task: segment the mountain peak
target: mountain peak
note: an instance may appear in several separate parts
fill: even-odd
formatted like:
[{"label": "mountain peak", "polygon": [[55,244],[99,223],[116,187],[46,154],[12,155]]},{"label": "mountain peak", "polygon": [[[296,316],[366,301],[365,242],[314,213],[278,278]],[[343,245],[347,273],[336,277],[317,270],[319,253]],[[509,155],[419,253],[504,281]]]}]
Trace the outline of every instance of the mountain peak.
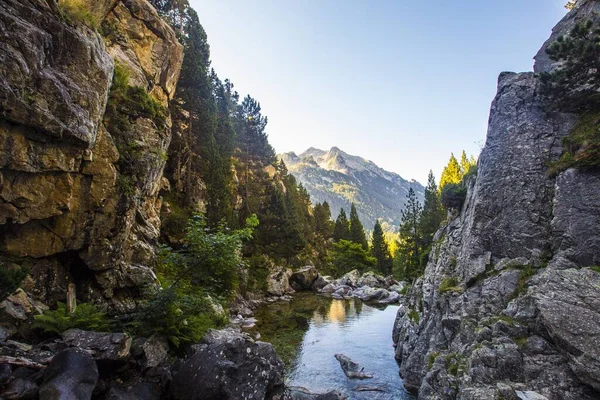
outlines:
[{"label": "mountain peak", "polygon": [[308,190],[313,203],[326,201],[330,204],[334,219],[342,206],[347,212],[351,203],[355,203],[360,218],[366,229],[372,229],[375,220],[379,218],[387,222],[388,226],[397,227],[408,191],[411,187],[422,201],[424,191],[423,186],[417,182],[407,180],[395,173],[387,171],[379,167],[374,163],[359,156],[348,154],[338,147],[334,146],[327,151],[311,147],[296,157],[290,157],[290,152],[278,156],[285,161],[289,172]]}]

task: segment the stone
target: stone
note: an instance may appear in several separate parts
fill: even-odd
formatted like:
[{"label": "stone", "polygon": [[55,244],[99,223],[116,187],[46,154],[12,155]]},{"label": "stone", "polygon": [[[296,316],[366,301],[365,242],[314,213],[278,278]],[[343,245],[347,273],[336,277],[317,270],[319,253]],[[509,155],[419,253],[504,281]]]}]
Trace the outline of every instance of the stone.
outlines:
[{"label": "stone", "polygon": [[313,283],[318,277],[318,273],[317,269],[313,266],[306,266],[293,272],[289,279],[290,284],[294,290],[310,290]]},{"label": "stone", "polygon": [[211,330],[204,337],[195,354],[183,362],[174,376],[171,386],[171,395],[174,400],[252,399],[261,400],[283,388],[284,365],[277,355],[271,344],[252,340],[249,335],[241,333],[233,329]]},{"label": "stone", "polygon": [[[281,400],[342,400],[346,398],[339,392],[335,390],[325,393],[314,393],[307,389],[303,387],[287,387],[285,392],[283,396],[279,396]],[[275,396],[273,400],[278,400]]]},{"label": "stone", "polygon": [[290,285],[290,277],[292,276],[292,272],[290,269],[286,269],[280,266],[278,269],[269,275],[267,282],[267,293],[271,295],[277,296],[281,296],[290,293],[294,291]]},{"label": "stone", "polygon": [[365,367],[361,368],[359,364],[356,363],[346,356],[342,354],[335,354],[334,356],[338,361],[342,369],[347,377],[351,379],[368,379],[373,378],[374,375],[363,372],[364,368]]},{"label": "stone", "polygon": [[519,400],[549,400],[547,397],[533,391],[517,391],[515,392]]},{"label": "stone", "polygon": [[61,334],[63,340],[65,344],[82,349],[90,352],[95,360],[125,361],[129,358],[132,341],[131,337],[125,333],[106,333],[90,331],[86,331],[78,329],[70,329]]},{"label": "stone", "polygon": [[386,281],[385,277],[376,274],[372,272],[367,272],[361,276],[358,280],[356,284],[358,287],[365,286],[376,288],[386,288]]},{"label": "stone", "polygon": [[370,301],[374,301],[382,299],[389,297],[389,293],[386,289],[377,288],[365,287],[367,288],[362,288],[361,292],[358,296],[360,299],[366,302]]},{"label": "stone", "polygon": [[45,371],[43,382],[40,387],[39,394],[40,400],[65,400],[69,399],[86,400],[90,400],[95,386],[98,380],[98,369],[95,361],[88,353],[81,349],[77,348],[70,348],[57,353]]},{"label": "stone", "polygon": [[111,387],[107,392],[105,396],[105,400],[160,400],[161,396],[161,390],[156,385],[145,382],[141,382],[131,387],[123,388]]},{"label": "stone", "polygon": [[22,400],[26,400],[33,399],[37,398],[38,390],[38,386],[32,381],[28,379],[17,378],[9,382],[0,392],[0,398],[8,400],[17,399]]},{"label": "stone", "polygon": [[345,274],[340,278],[336,281],[339,285],[345,285],[353,287],[356,287],[361,276],[359,271],[355,269]]},{"label": "stone", "polygon": [[169,346],[168,340],[164,337],[157,335],[153,335],[143,343],[142,347],[144,356],[144,368],[149,368],[156,367],[162,363],[166,360],[168,356]]},{"label": "stone", "polygon": [[399,302],[401,298],[401,296],[395,291],[391,291],[393,292],[387,292],[389,293],[387,297],[381,298],[378,302],[381,304],[394,304]]},{"label": "stone", "polygon": [[330,277],[325,276],[325,277],[319,274],[315,280],[313,282],[311,286],[311,290],[315,291],[319,291],[325,287],[330,284],[330,283],[333,279]]}]

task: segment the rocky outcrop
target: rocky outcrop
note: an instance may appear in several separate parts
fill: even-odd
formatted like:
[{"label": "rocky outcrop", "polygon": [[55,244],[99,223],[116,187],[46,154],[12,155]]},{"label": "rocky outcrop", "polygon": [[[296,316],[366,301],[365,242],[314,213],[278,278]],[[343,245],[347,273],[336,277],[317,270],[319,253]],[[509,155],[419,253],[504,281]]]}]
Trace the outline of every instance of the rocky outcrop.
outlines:
[{"label": "rocky outcrop", "polygon": [[[198,346],[196,353],[184,362],[174,376],[171,386],[171,397],[176,400],[215,399],[223,400],[230,399],[252,399],[261,400],[270,397],[278,391],[283,391],[283,379],[284,365],[277,355],[271,344],[253,340],[246,334],[240,333],[232,329],[217,331],[210,331],[203,339],[203,343]],[[200,377],[211,377],[204,380]]]},{"label": "rocky outcrop", "polygon": [[165,108],[175,89],[183,54],[174,32],[145,0],[82,1],[83,6],[91,8],[104,36],[86,26],[86,22],[71,16],[53,0],[7,0],[0,5],[0,105],[0,263],[9,263],[29,267],[33,279],[29,293],[51,304],[63,299],[68,283],[76,282],[79,298],[105,303],[121,312],[133,309],[138,298],[154,285],[155,278],[151,270],[160,224],[159,214],[164,156],[170,140],[170,121],[168,115],[159,123],[143,116],[129,115],[126,125],[116,125],[114,116],[104,111],[119,109],[115,99],[108,101],[116,64],[129,75],[128,85],[139,87]]},{"label": "rocky outcrop", "polygon": [[[591,399],[599,397],[597,377],[598,355],[593,345],[600,337],[597,326],[600,311],[598,273],[585,268],[599,263],[600,200],[596,194],[600,184],[600,173],[570,169],[553,176],[548,175],[548,165],[562,154],[561,140],[574,126],[576,115],[545,111],[539,93],[539,81],[533,73],[501,73],[498,84],[498,92],[491,107],[487,140],[479,160],[477,177],[468,182],[467,198],[459,214],[438,231],[434,240],[435,245],[423,276],[414,283],[398,313],[393,333],[401,373],[408,388],[419,391],[419,399],[487,399],[502,396],[506,398]],[[600,2],[583,0],[555,29],[553,35],[563,34],[573,21],[589,17],[593,9],[600,12]],[[553,68],[543,54],[548,41],[536,58],[536,73]]]},{"label": "rocky outcrop", "polygon": [[294,291],[290,285],[290,278],[293,274],[291,270],[280,267],[270,274],[267,279],[267,294],[275,296],[282,296],[286,294],[293,293]]},{"label": "rocky outcrop", "polygon": [[391,276],[385,277],[376,274],[372,272],[366,272],[362,276],[358,270],[352,270],[336,280],[331,279],[326,285],[316,291],[320,293],[330,295],[334,298],[340,300],[354,297],[366,302],[377,302],[381,304],[391,304],[398,303],[403,297],[405,282],[397,283]]}]

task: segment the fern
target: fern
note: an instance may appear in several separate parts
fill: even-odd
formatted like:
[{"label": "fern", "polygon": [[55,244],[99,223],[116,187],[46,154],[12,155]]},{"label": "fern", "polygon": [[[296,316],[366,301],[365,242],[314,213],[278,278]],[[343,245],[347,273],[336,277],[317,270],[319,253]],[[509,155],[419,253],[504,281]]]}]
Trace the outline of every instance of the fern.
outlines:
[{"label": "fern", "polygon": [[59,334],[64,331],[70,329],[77,328],[85,330],[98,331],[110,331],[111,323],[104,312],[100,311],[97,307],[92,304],[86,303],[79,304],[74,313],[68,314],[65,303],[57,302],[57,310],[49,310],[40,315],[34,317],[35,319],[34,327],[39,328],[46,332]]},{"label": "fern", "polygon": [[4,265],[0,264],[0,302],[3,301],[15,291],[23,280],[28,274],[28,270],[25,268],[11,269],[7,269]]}]

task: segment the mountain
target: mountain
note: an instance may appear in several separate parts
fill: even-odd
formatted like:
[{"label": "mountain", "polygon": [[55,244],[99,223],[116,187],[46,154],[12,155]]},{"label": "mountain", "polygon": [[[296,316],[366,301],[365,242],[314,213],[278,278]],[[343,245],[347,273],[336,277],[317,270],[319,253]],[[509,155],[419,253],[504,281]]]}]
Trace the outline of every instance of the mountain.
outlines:
[{"label": "mountain", "polygon": [[387,171],[379,167],[374,163],[361,157],[348,154],[337,147],[333,147],[328,151],[320,150],[312,147],[298,155],[293,152],[284,153],[277,156],[286,163],[288,169],[308,191],[313,203],[327,201],[331,207],[333,218],[336,218],[341,207],[349,209],[350,203],[354,202],[361,220],[366,229],[372,229],[377,218],[381,218],[388,230],[396,230],[400,221],[401,211],[404,207],[406,197],[410,188],[414,190],[419,201],[423,202],[424,187],[415,180],[408,181],[395,173]]}]

